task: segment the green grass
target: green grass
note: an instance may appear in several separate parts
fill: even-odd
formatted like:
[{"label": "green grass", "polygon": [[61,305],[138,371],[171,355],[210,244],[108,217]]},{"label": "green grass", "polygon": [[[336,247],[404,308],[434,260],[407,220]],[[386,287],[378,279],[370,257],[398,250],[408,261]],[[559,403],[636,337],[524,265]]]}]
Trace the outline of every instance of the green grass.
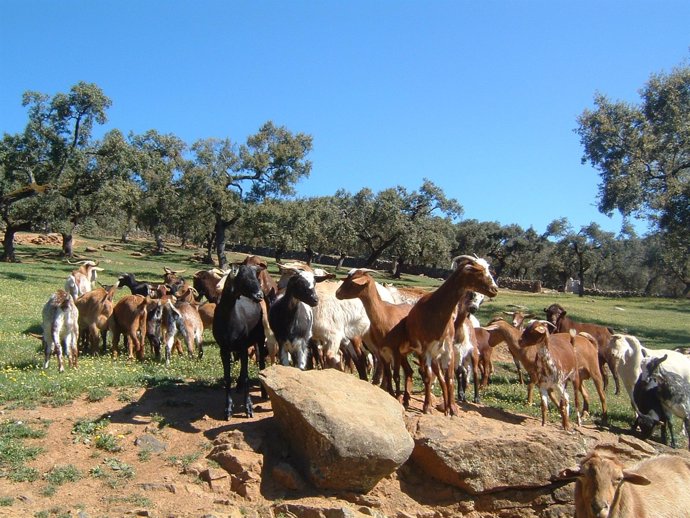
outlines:
[{"label": "green grass", "polygon": [[[52,358],[48,370],[42,369],[43,355],[39,341],[28,333],[41,333],[41,309],[51,293],[62,287],[73,266],[59,258],[59,247],[39,247],[18,245],[17,249],[21,264],[0,263],[0,406],[9,409],[17,407],[30,408],[47,405],[61,406],[81,397],[93,403],[115,393],[122,402],[132,401],[137,389],[187,385],[221,387],[222,369],[217,347],[208,331],[205,335],[203,360],[174,355],[170,368],[152,359],[149,349],[145,361],[128,361],[121,355],[115,359],[108,355],[79,357],[79,369],[66,368],[64,373],[58,374],[56,359]],[[544,307],[556,302],[564,306],[573,319],[604,324],[618,331],[636,334],[648,348],[669,348],[690,344],[690,300],[631,298],[580,297],[558,293],[541,294],[501,291],[496,298],[485,302],[478,315],[482,322],[504,311],[513,311],[518,305],[543,316]],[[179,270],[185,269],[184,277],[207,267],[192,260],[195,251],[169,245],[171,251],[161,255],[151,255],[151,242],[134,242],[126,244],[77,236],[76,253],[85,258],[97,259],[105,270],[99,274],[99,281],[107,285],[115,283],[120,273],[131,272],[143,280],[162,280],[164,266]],[[482,398],[485,404],[532,415],[538,415],[538,405],[528,407],[525,403],[525,388],[517,385],[514,366],[497,364],[493,382]],[[627,398],[613,396],[613,389],[608,387],[613,425],[626,429],[632,414]],[[14,455],[28,458],[39,453],[27,446],[21,451],[25,439],[8,438],[8,430],[2,429],[0,441],[9,441]],[[405,275],[399,282],[382,275],[380,281],[431,288],[440,283],[435,279]],[[600,411],[596,394],[589,383],[594,416]],[[16,461],[0,457],[0,471],[4,472]],[[277,277],[278,270],[273,259],[267,258],[270,273]],[[115,301],[130,292],[127,288],[116,292]],[[85,246],[96,248],[96,253],[84,253]],[[241,259],[243,255],[227,254],[230,260]],[[256,367],[252,363],[250,375],[256,377]],[[27,472],[20,476],[28,478],[34,476]]]},{"label": "green grass", "polygon": [[30,440],[44,437],[46,423],[34,425],[21,422],[6,421],[0,425],[0,477],[4,477],[16,482],[27,481],[34,481],[38,479],[38,472],[33,468],[27,467],[26,463],[36,458],[43,451],[40,447],[31,445]]}]

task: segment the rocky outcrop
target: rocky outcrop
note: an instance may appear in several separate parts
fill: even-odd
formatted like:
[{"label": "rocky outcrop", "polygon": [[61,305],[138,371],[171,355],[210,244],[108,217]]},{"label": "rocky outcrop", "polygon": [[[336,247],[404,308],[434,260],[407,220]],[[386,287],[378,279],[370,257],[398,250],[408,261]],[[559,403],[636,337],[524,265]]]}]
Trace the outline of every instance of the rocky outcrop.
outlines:
[{"label": "rocky outcrop", "polygon": [[275,418],[290,446],[295,465],[314,486],[325,489],[368,492],[384,477],[390,475],[408,459],[413,449],[413,442],[403,420],[403,410],[397,401],[380,389],[351,375],[333,369],[304,371],[289,367],[274,366],[262,371],[260,378],[269,395]]},{"label": "rocky outcrop", "polygon": [[485,409],[495,414],[493,419],[487,419],[479,429],[476,425],[476,420],[467,419],[465,414],[449,419],[438,415],[430,415],[413,418],[408,420],[415,442],[412,460],[418,467],[436,479],[474,494],[494,492],[510,488],[534,488],[550,485],[553,477],[565,466],[572,464],[587,452],[587,443],[579,434],[570,434],[555,426],[527,428],[519,422],[524,418],[496,410]]}]

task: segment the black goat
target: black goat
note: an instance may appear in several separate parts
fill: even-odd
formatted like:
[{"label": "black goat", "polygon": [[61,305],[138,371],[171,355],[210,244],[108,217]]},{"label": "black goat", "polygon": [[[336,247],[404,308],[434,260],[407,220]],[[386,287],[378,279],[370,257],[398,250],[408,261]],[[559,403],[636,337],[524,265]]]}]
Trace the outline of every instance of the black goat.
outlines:
[{"label": "black goat", "polygon": [[156,288],[154,284],[146,282],[137,281],[133,273],[126,273],[118,277],[118,287],[122,287],[124,286],[129,287],[133,295],[151,296],[155,292]]},{"label": "black goat", "polygon": [[294,365],[303,371],[307,365],[313,318],[312,308],[318,304],[318,297],[315,290],[315,277],[313,273],[299,270],[295,270],[295,274],[289,279],[284,295],[271,305],[269,312],[269,322],[279,345],[281,364],[287,366],[291,356]]},{"label": "black goat", "polygon": [[648,439],[652,434],[654,429],[658,424],[662,424],[662,443],[667,444],[667,417],[660,400],[658,383],[650,374],[646,368],[643,368],[633,388],[632,398],[637,408],[637,414],[636,419],[632,426],[631,430],[634,431],[639,428],[642,439]]},{"label": "black goat", "polygon": [[[225,407],[225,418],[230,420],[233,410],[233,403],[231,393],[232,375],[231,377],[233,355],[237,355],[241,361],[240,375],[238,381],[238,389],[243,387],[247,417],[253,417],[253,407],[249,393],[248,350],[253,344],[257,351],[260,369],[265,368],[265,336],[262,321],[263,312],[259,302],[264,298],[257,275],[262,268],[255,266],[240,265],[235,274],[231,273],[226,280],[220,300],[215,309],[213,323],[213,335],[220,348],[220,353],[223,365],[226,396]],[[261,385],[261,398],[267,398],[265,388]]]},{"label": "black goat", "polygon": [[634,401],[642,415],[636,422],[635,426],[639,426],[644,434],[650,434],[655,424],[663,421],[665,425],[662,431],[662,439],[666,444],[666,427],[670,433],[672,448],[677,447],[672,425],[672,416],[675,415],[683,420],[685,431],[689,436],[688,448],[690,449],[690,383],[678,374],[666,370],[660,365],[667,359],[667,355],[660,357],[654,357],[644,360],[642,364],[642,372],[635,385],[633,392]]}]

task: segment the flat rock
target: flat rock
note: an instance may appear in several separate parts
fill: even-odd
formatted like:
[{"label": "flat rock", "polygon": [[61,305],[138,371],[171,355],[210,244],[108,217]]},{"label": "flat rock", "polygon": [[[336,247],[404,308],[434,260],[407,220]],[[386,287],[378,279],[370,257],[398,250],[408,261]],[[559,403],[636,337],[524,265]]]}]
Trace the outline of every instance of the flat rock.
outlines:
[{"label": "flat rock", "polygon": [[391,474],[410,457],[414,444],[405,426],[402,406],[383,390],[353,376],[334,369],[303,371],[291,367],[273,366],[260,372],[260,379],[268,392],[276,420],[290,446],[295,465],[311,483],[320,488],[364,492],[368,492],[383,478]]},{"label": "flat rock", "polygon": [[496,414],[496,418],[482,420],[482,426],[478,429],[476,419],[463,419],[463,414],[451,418],[437,415],[426,415],[408,419],[408,425],[412,431],[415,442],[415,447],[411,457],[413,463],[434,478],[475,495],[513,488],[537,488],[551,485],[553,477],[565,467],[576,464],[586,453],[588,448],[586,439],[579,433],[567,433],[556,425],[538,426],[525,426],[525,418],[499,411],[489,410]]}]

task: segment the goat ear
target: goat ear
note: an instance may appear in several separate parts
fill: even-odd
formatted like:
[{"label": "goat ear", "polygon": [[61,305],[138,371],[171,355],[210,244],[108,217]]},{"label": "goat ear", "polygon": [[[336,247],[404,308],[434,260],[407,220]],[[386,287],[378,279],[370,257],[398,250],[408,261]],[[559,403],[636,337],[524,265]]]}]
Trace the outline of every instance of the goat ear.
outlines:
[{"label": "goat ear", "polygon": [[652,482],[646,477],[642,475],[632,471],[624,470],[623,473],[623,480],[632,484],[639,485],[648,485]]}]

